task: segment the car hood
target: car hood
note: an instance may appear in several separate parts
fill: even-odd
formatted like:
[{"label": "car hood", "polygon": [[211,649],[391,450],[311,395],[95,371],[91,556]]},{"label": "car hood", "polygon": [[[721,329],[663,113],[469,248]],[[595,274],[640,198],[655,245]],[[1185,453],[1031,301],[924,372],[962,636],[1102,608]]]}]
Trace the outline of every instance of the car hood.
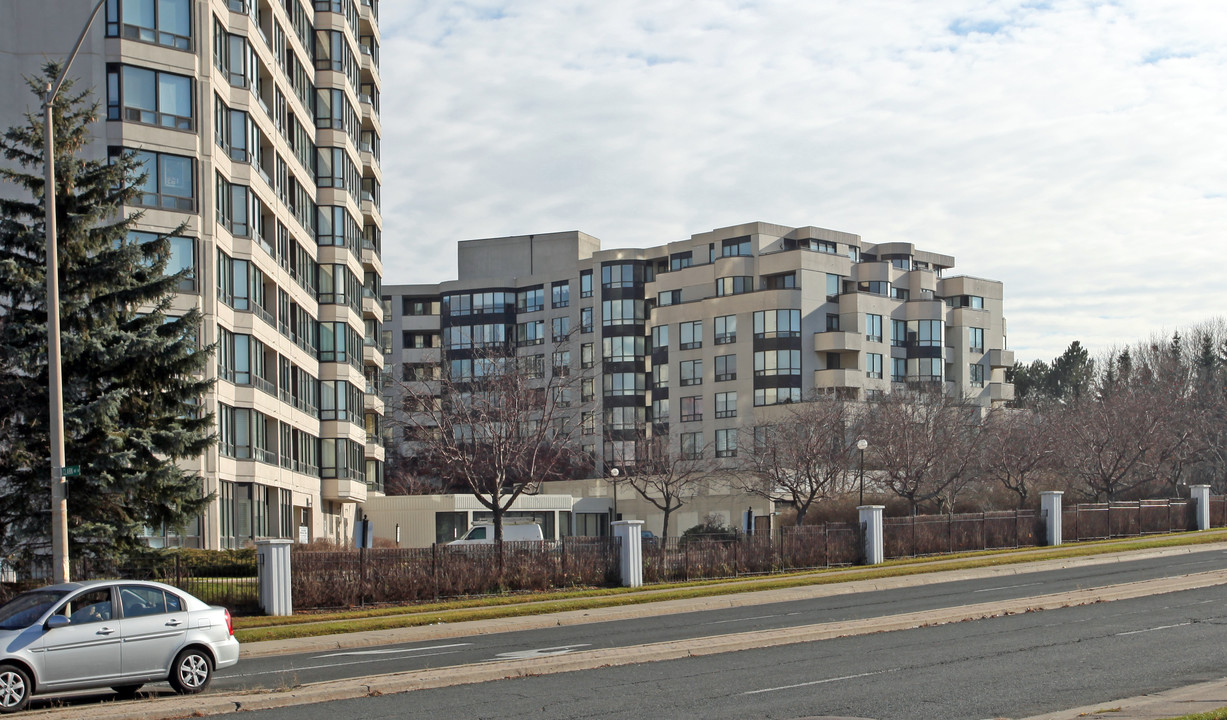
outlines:
[{"label": "car hood", "polygon": [[0,653],[8,654],[17,653],[41,641],[44,633],[41,624],[19,629],[0,629]]}]

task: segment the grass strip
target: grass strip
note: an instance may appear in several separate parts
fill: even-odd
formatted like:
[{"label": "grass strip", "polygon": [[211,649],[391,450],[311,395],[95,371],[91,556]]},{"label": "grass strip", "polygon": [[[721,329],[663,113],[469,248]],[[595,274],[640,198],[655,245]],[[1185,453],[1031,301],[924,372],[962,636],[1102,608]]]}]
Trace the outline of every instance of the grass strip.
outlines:
[{"label": "grass strip", "polygon": [[1165,720],[1227,720],[1227,707],[1223,707],[1218,709],[1206,712],[1179,716],[1178,717],[1168,718]]},{"label": "grass strip", "polygon": [[1047,560],[1212,543],[1227,540],[1227,529],[1083,543],[1053,548],[1033,548],[972,552],[947,556],[898,559],[874,566],[812,570],[794,573],[655,585],[649,588],[591,588],[541,593],[509,594],[408,606],[383,607],[284,617],[244,617],[235,619],[235,633],[240,642],[254,642],[501,618],[628,605],[863,580],[896,577],[942,571],[981,568]]}]

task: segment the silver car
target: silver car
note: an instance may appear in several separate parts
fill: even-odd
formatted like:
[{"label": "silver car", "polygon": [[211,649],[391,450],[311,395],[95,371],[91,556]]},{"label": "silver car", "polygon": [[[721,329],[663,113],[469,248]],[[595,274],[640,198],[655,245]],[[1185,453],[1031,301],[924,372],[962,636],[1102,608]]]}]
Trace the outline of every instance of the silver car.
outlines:
[{"label": "silver car", "polygon": [[122,695],[133,696],[145,682],[167,681],[180,693],[197,693],[209,686],[214,670],[236,664],[240,645],[234,637],[231,615],[225,608],[210,606],[181,590],[157,582],[110,580],[59,584],[23,593],[0,607],[0,714],[24,710],[32,696],[86,688],[109,687]]}]

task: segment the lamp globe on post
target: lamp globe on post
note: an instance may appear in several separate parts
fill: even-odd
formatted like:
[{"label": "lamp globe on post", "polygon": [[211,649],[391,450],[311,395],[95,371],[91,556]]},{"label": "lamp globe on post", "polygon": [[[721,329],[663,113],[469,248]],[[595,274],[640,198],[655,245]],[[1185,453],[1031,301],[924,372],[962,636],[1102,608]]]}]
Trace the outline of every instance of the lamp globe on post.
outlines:
[{"label": "lamp globe on post", "polygon": [[860,438],[856,443],[856,447],[859,451],[860,456],[859,471],[859,498],[858,505],[864,505],[864,459],[865,451],[868,446],[868,441],[864,438]]}]

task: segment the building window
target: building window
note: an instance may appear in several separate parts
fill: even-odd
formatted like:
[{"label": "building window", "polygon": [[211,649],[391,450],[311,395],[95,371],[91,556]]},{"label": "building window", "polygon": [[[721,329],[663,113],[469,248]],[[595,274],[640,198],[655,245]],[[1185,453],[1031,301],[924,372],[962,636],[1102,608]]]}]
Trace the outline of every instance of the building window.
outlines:
[{"label": "building window", "polygon": [[107,65],[108,120],[123,120],[189,131],[194,128],[192,81],[191,77],[132,66]]},{"label": "building window", "polygon": [[890,284],[885,281],[859,281],[857,284],[857,292],[867,293],[885,296],[889,294]]},{"label": "building window", "polygon": [[918,365],[918,374],[916,380],[922,382],[941,382],[943,379],[943,361],[939,358],[921,358],[917,361]]},{"label": "building window", "polygon": [[743,236],[743,237],[728,239],[722,241],[722,257],[743,256],[752,256],[750,236]]},{"label": "building window", "polygon": [[590,402],[594,400],[595,396],[595,382],[593,378],[583,378],[581,382],[581,402]]},{"label": "building window", "polygon": [[521,313],[526,313],[539,311],[544,309],[544,289],[540,287],[523,290],[518,291],[516,295],[516,312]]},{"label": "building window", "polygon": [[679,324],[679,349],[684,350],[702,348],[702,321],[688,321]]},{"label": "building window", "polygon": [[586,369],[594,367],[594,352],[593,343],[585,343],[581,345],[581,368]]},{"label": "building window", "polygon": [[570,334],[570,316],[564,316],[551,319],[552,333],[552,337],[555,342],[561,342],[566,340]]},{"label": "building window", "polygon": [[[196,239],[191,237],[176,236],[169,238],[170,248],[170,256],[164,273],[169,276],[181,274],[177,289],[181,292],[195,292],[197,288],[197,281],[198,273],[197,266]],[[130,241],[139,244],[156,240],[160,235],[151,232],[133,231],[129,233]]]},{"label": "building window", "polygon": [[941,320],[907,321],[907,341],[909,345],[923,347],[941,347],[944,343],[944,336]]},{"label": "building window", "polygon": [[891,288],[890,296],[894,299],[903,301],[907,301],[910,297],[908,289],[896,287]]},{"label": "building window", "polygon": [[680,363],[680,386],[694,386],[701,385],[703,372],[702,363],[702,359],[698,360],[685,360]]},{"label": "building window", "polygon": [[524,377],[532,379],[538,379],[544,377],[544,355],[530,355],[517,358],[517,363],[519,371]]},{"label": "building window", "polygon": [[667,388],[669,383],[669,364],[653,365],[652,372],[652,378],[653,388],[658,389]]},{"label": "building window", "polygon": [[191,50],[191,0],[108,0],[106,10],[106,33],[108,37],[118,37],[163,45],[181,50]]},{"label": "building window", "polygon": [[735,380],[737,376],[736,354],[729,354],[715,357],[715,381],[719,382]]},{"label": "building window", "polygon": [[670,271],[677,271],[684,268],[689,267],[693,264],[693,254],[690,250],[685,252],[675,253],[670,256]]},{"label": "building window", "polygon": [[623,299],[625,300],[607,300],[602,302],[602,326],[615,326],[643,324],[645,316],[643,300]]},{"label": "building window", "polygon": [[593,296],[593,285],[592,287],[593,273],[591,270],[583,270],[580,275],[580,298],[589,298]]},{"label": "building window", "polygon": [[715,416],[717,419],[732,418],[737,416],[737,391],[730,392],[721,392],[715,394]]},{"label": "building window", "polygon": [[754,338],[800,337],[801,325],[800,310],[781,310],[759,311],[754,313]]},{"label": "building window", "polygon": [[883,379],[883,355],[874,353],[866,353],[866,375],[868,378],[879,379]]},{"label": "building window", "polygon": [[681,412],[681,422],[688,422],[701,421],[703,418],[703,400],[702,396],[689,396],[680,398]]},{"label": "building window", "polygon": [[701,432],[683,433],[680,436],[680,449],[681,459],[686,460],[692,460],[701,459],[703,452],[703,437]]},{"label": "building window", "polygon": [[665,398],[653,400],[652,409],[652,421],[657,423],[669,420],[669,399]]},{"label": "building window", "polygon": [[591,411],[584,411],[581,416],[581,431],[582,435],[591,435],[595,434],[595,414]]},{"label": "building window", "polygon": [[402,315],[409,316],[439,315],[440,304],[438,300],[427,298],[418,298],[410,296],[401,296],[402,311]]},{"label": "building window", "polygon": [[681,303],[681,289],[658,292],[657,306],[661,307],[673,305]]},{"label": "building window", "polygon": [[615,431],[633,431],[642,427],[645,421],[646,408],[640,407],[605,407],[603,420],[605,429]]},{"label": "building window", "polygon": [[518,346],[538,345],[545,343],[544,320],[538,320],[522,323],[518,323],[516,327],[516,342]]},{"label": "building window", "polygon": [[833,300],[839,295],[840,289],[840,276],[835,274],[828,273],[826,276],[826,293],[828,300]]},{"label": "building window", "polygon": [[603,354],[603,360],[607,362],[632,362],[645,355],[645,338],[641,336],[614,336],[602,338]]},{"label": "building window", "polygon": [[602,289],[630,288],[643,284],[643,271],[642,266],[632,263],[616,263],[602,266]]},{"label": "building window", "polygon": [[974,387],[984,387],[985,379],[984,366],[979,364],[971,364],[969,368],[970,385]]},{"label": "building window", "polygon": [[764,289],[769,290],[793,289],[798,287],[796,272],[791,272],[775,275],[767,276],[763,277],[763,281]]},{"label": "building window", "polygon": [[753,276],[732,276],[728,277],[717,278],[716,283],[716,296],[725,296],[748,293],[753,290]]},{"label": "building window", "polygon": [[969,327],[969,351],[975,353],[982,353],[985,351],[984,338],[984,328]]},{"label": "building window", "polygon": [[587,307],[585,308],[581,308],[580,315],[580,332],[584,334],[591,333],[593,332],[594,323],[593,318],[593,307]]},{"label": "building window", "polygon": [[[187,212],[195,212],[196,208],[194,172],[194,159],[190,157],[147,151],[132,151],[137,162],[142,165],[146,175],[144,183],[136,187],[138,194],[134,204],[158,209]],[[111,156],[128,151],[116,148],[111,148]]]},{"label": "building window", "polygon": [[652,327],[652,340],[653,350],[668,350],[669,346],[669,325],[665,325]]},{"label": "building window", "polygon": [[754,352],[754,376],[801,375],[801,350],[769,350]]},{"label": "building window", "polygon": [[552,371],[554,376],[565,376],[570,375],[571,363],[571,355],[570,351],[557,351],[552,354]]},{"label": "building window", "polygon": [[984,299],[982,296],[966,295],[960,295],[946,298],[946,304],[951,307],[956,308],[961,308],[984,309]]},{"label": "building window", "polygon": [[632,372],[624,373],[607,373],[603,375],[603,393],[605,397],[618,396],[627,396],[642,395],[644,391],[644,375]]},{"label": "building window", "polygon": [[717,345],[735,343],[737,335],[737,319],[736,315],[726,315],[714,317],[714,343]]},{"label": "building window", "polygon": [[903,320],[891,320],[891,346],[901,347],[905,346],[907,342],[907,323]]},{"label": "building window", "polygon": [[825,316],[825,328],[827,332],[836,332],[840,330],[840,315],[833,313],[827,313]]},{"label": "building window", "polygon": [[879,343],[883,341],[882,328],[882,323],[883,319],[881,315],[871,314],[866,314],[866,340]]},{"label": "building window", "polygon": [[754,406],[766,406],[780,404],[786,404],[800,402],[801,398],[801,392],[800,388],[756,388],[754,391]]},{"label": "building window", "polygon": [[891,380],[894,382],[903,382],[906,380],[907,366],[907,361],[903,358],[891,358]]},{"label": "building window", "polygon": [[552,308],[563,308],[569,306],[570,290],[570,281],[554,282],[551,289],[552,295]]},{"label": "building window", "polygon": [[736,457],[737,453],[737,430],[734,428],[720,429],[715,431],[715,457],[720,458]]},{"label": "building window", "polygon": [[841,354],[837,352],[827,352],[825,355],[825,369],[833,370],[834,369],[842,369]]}]

